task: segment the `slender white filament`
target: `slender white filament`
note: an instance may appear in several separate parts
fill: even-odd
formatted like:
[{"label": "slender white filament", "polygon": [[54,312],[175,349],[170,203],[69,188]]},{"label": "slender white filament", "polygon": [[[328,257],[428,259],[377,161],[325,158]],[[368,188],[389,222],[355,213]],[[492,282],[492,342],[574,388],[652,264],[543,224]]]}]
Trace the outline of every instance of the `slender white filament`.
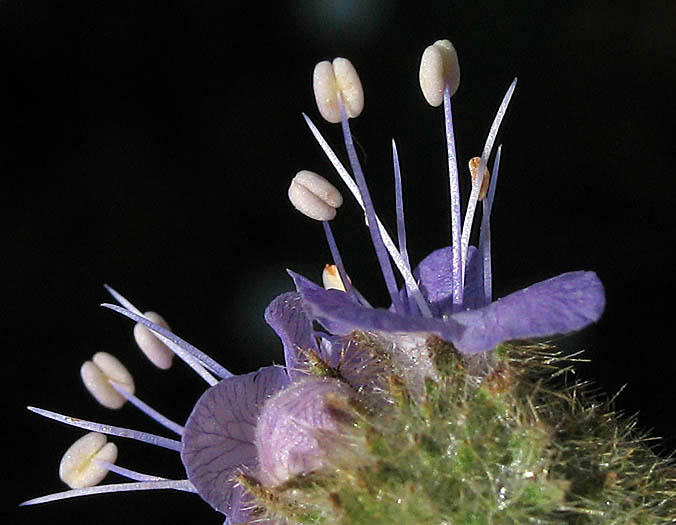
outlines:
[{"label": "slender white filament", "polygon": [[153,327],[146,323],[152,323],[134,305],[108,285],[104,285],[108,292],[127,310],[123,310],[114,305],[103,304],[102,306],[107,307],[143,324],[160,340],[209,384],[212,386],[218,383],[218,380],[209,373],[205,367],[209,368],[212,372],[222,377],[231,377],[232,375],[229,371],[220,365],[193,346],[179,338],[169,331],[153,323]]},{"label": "slender white filament", "polygon": [[77,497],[107,493],[137,491],[171,489],[194,493],[198,492],[189,480],[166,480],[164,481],[153,481],[113,484],[90,487],[65,491],[36,498],[21,503],[20,506],[28,506]]},{"label": "slender white filament", "polygon": [[[409,289],[422,313],[426,317],[432,317],[431,312],[421,292],[415,279],[412,274],[410,267],[407,266],[381,221],[376,217],[377,222],[384,244],[390,255],[394,263],[404,280],[405,286]],[[351,192],[363,210],[364,206],[357,184],[311,120],[306,114],[302,114],[311,132],[338,174]]]},{"label": "slender white filament", "polygon": [[69,425],[91,431],[133,439],[180,452],[182,447],[182,442],[162,437],[157,435],[135,430],[93,422],[60,414],[39,408],[28,406],[28,410],[44,417]]},{"label": "slender white filament", "polygon": [[[495,116],[486,139],[478,168],[479,175],[473,185],[463,225],[461,242],[462,250],[462,260],[466,261],[472,225],[477,202],[485,170],[492,151],[497,134],[510,102],[516,86],[517,78],[515,78],[510,85],[503,98]],[[466,269],[463,263],[463,282]]]},{"label": "slender white filament", "polygon": [[100,464],[110,471],[127,478],[136,481],[166,481],[167,479],[162,477],[145,474],[123,467],[114,464],[106,461],[94,459],[94,461]]},{"label": "slender white filament", "polygon": [[123,386],[113,381],[109,381],[110,385],[121,395],[141,411],[165,427],[179,435],[183,435],[184,428],[148,405],[136,396],[126,391]]}]

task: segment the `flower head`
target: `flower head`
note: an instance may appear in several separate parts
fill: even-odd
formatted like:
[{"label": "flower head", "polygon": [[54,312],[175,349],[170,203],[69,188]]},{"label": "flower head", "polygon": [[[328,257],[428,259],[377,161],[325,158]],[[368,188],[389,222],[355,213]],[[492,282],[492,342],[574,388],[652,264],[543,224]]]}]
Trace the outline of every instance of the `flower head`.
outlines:
[{"label": "flower head", "polygon": [[[304,120],[364,212],[368,229],[391,302],[390,308],[374,308],[351,283],[329,223],[342,203],[340,192],[320,175],[304,170],[295,177],[288,194],[295,208],[322,223],[335,264],[327,269],[326,289],[291,271],[296,290],[276,297],[265,310],[265,320],[281,338],[286,367],[269,366],[248,374],[234,375],[219,363],[171,332],[158,314],[142,313],[117,291],[107,288],[120,305],[103,305],[137,322],[134,334],[142,349],[159,368],[171,367],[171,351],[183,360],[210,385],[196,403],[184,427],[172,421],[136,397],[132,377],[115,357],[99,354],[82,369],[90,391],[108,408],[117,408],[128,401],[179,436],[181,440],[82,420],[39,409],[30,409],[58,421],[100,433],[135,439],[179,452],[187,479],[168,480],[114,465],[117,450],[96,433],[73,448],[64,476],[74,490],[30,500],[30,504],[96,493],[136,490],[171,489],[194,492],[226,517],[226,523],[295,518],[305,512],[303,497],[295,493],[280,511],[278,489],[300,478],[316,476],[340,463],[333,450],[343,435],[358,427],[347,408],[359,405],[364,414],[383,416],[410,397],[423,403],[443,373],[430,341],[441,341],[448,355],[469,354],[487,353],[506,341],[544,337],[576,331],[599,319],[604,307],[604,290],[595,273],[578,271],[559,275],[494,301],[492,295],[490,218],[502,151],[499,147],[490,173],[487,168],[497,133],[517,82],[511,84],[500,105],[481,156],[471,159],[472,189],[463,221],[460,216],[459,182],[450,98],[458,87],[460,75],[456,52],[449,41],[438,41],[423,53],[420,76],[424,96],[433,106],[444,104],[451,203],[451,245],[433,252],[412,270],[407,249],[399,160],[396,145],[392,142],[397,216],[397,245],[393,242],[376,213],[353,142],[348,118],[358,117],[364,103],[363,89],[355,69],[346,58],[318,64],[314,74],[315,98],[324,119],[341,124],[352,174],[347,170],[307,116]],[[468,244],[477,202],[484,206],[477,248]],[[135,482],[96,486],[108,469]],[[381,455],[388,447],[377,445],[380,435],[376,425],[363,438]],[[416,447],[428,447],[428,443],[417,434],[403,437]],[[72,476],[74,468],[86,470],[87,475]],[[401,276],[402,285],[397,282],[392,262]],[[408,480],[400,485],[411,494]],[[270,503],[265,515],[259,508]]]},{"label": "flower head", "polygon": [[[333,335],[346,335],[358,329],[396,337],[400,334],[425,336],[434,335],[452,344],[462,353],[474,354],[491,350],[504,341],[545,337],[577,331],[598,320],[605,306],[604,289],[595,273],[579,271],[566,273],[535,284],[496,301],[492,300],[490,217],[500,165],[501,147],[497,151],[492,178],[486,168],[498,130],[516,85],[516,79],[512,82],[499,107],[481,156],[469,160],[472,188],[464,219],[460,218],[459,182],[452,117],[451,96],[457,89],[460,75],[456,51],[449,41],[439,41],[426,49],[421,62],[420,83],[425,97],[432,106],[444,104],[448,151],[448,160],[451,195],[451,246],[437,250],[426,257],[415,270],[411,271],[407,250],[400,171],[396,147],[393,141],[397,221],[398,249],[393,243],[377,216],[354,145],[347,112],[340,103],[339,83],[322,81],[321,72],[331,78],[339,78],[342,72],[319,67],[314,71],[315,91],[326,91],[326,84],[337,85],[338,94],[329,99],[338,100],[345,144],[354,178],[345,168],[311,121],[305,117],[311,130],[339,174],[364,210],[372,240],[391,299],[390,308],[373,308],[351,289],[344,292],[319,287],[300,275],[290,272],[308,315]],[[468,246],[476,205],[483,200],[483,212],[478,247]],[[332,253],[342,276],[347,275],[326,218],[323,222]],[[396,284],[388,252],[403,278],[404,285],[400,290]],[[317,95],[320,113],[330,122],[335,122],[334,113],[329,119],[321,102],[327,97]],[[356,76],[355,68],[349,68],[350,79]],[[361,85],[356,79],[350,83]]]}]

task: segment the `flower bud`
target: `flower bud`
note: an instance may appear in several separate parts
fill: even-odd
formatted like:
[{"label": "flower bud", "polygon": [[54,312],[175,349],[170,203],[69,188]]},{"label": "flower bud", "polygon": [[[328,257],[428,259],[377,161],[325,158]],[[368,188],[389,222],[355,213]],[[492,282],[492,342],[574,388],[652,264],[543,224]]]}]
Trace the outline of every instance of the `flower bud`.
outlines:
[{"label": "flower bud", "polygon": [[[266,486],[277,486],[296,476],[318,470],[327,465],[330,453],[335,449],[335,440],[321,439],[328,433],[340,434],[350,416],[343,410],[356,395],[348,385],[336,379],[323,377],[309,379],[293,383],[266,402],[261,413],[256,429],[255,442],[258,452],[260,481]],[[333,446],[327,447],[327,441],[331,441]]]}]

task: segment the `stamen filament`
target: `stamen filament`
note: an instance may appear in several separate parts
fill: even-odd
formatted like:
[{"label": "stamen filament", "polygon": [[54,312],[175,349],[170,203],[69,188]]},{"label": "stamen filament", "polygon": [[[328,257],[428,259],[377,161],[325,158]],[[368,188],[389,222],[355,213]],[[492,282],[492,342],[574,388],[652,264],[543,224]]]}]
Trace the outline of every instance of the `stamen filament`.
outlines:
[{"label": "stamen filament", "polygon": [[490,304],[492,301],[492,270],[491,247],[491,237],[490,218],[499,171],[501,155],[502,145],[500,145],[497,150],[496,156],[494,161],[491,180],[488,193],[486,197],[483,201],[483,209],[479,243],[479,252],[482,259],[484,294],[484,304]]},{"label": "stamen filament", "polygon": [[[392,138],[392,147],[394,174],[395,190],[395,201],[398,247],[406,266],[410,268],[410,263],[407,248],[405,222],[403,200],[403,194],[401,172],[399,158],[395,140]],[[404,287],[405,297],[406,301],[405,305],[408,310],[415,308],[408,293],[408,288]]]},{"label": "stamen filament", "polygon": [[[462,259],[466,263],[471,231],[479,195],[482,187],[485,168],[485,163],[482,158],[479,165],[480,172],[476,179],[472,181],[472,186],[463,224],[461,239]],[[466,271],[466,264],[462,264],[462,281],[464,287],[464,283]]]},{"label": "stamen filament", "polygon": [[180,425],[174,422],[145,403],[136,396],[126,391],[123,386],[113,381],[109,381],[110,385],[121,395],[140,410],[151,418],[175,433],[179,435],[183,435],[184,428]]},{"label": "stamen filament", "polygon": [[206,368],[221,378],[233,377],[232,373],[213,359],[189,343],[162,326],[152,322],[148,319],[128,301],[108,286],[104,285],[111,294],[124,308],[106,303],[100,305],[111,309],[145,326],[149,329],[178,356],[182,359],[202,377],[212,385],[218,382],[205,371],[200,371],[199,368]]},{"label": "stamen filament", "polygon": [[461,221],[460,198],[459,182],[455,144],[450,87],[447,82],[443,96],[449,177],[450,199],[452,250],[452,259],[451,263],[452,273],[453,304],[458,306],[463,304],[463,287],[462,274],[463,262],[461,250],[461,231],[462,225]]},{"label": "stamen filament", "polygon": [[[408,265],[407,265],[381,222],[376,215],[376,222],[381,233],[384,244],[401,275],[404,280],[406,286],[413,296],[424,317],[432,317],[431,312]],[[307,115],[303,113],[303,117],[311,132],[338,174],[346,185],[357,201],[364,210],[364,206],[359,189],[354,180],[337,156],[328,143],[321,134],[318,129]]]},{"label": "stamen filament", "polygon": [[[181,359],[211,386],[215,385],[218,381],[207,371],[197,357],[190,354],[188,351],[162,335],[158,332],[151,329],[151,332],[171,350],[176,355]],[[137,315],[146,319],[142,312],[138,309],[129,301],[110,286],[104,284],[104,286],[117,302],[129,311]]]},{"label": "stamen filament", "polygon": [[322,223],[333,261],[337,268],[339,273],[339,275],[346,293],[354,297],[355,295],[351,284],[347,276],[341,255],[330,225],[329,221],[322,221]]},{"label": "stamen filament", "polygon": [[348,119],[342,99],[340,96],[338,100],[341,114],[341,126],[350,164],[362,197],[369,230],[376,254],[392,303],[395,312],[403,313],[403,305],[399,296],[398,289],[390,261],[385,248],[380,230],[377,225],[377,220],[375,210],[358,157],[353,140]]},{"label": "stamen filament", "polygon": [[151,482],[156,481],[165,481],[167,478],[145,474],[129,469],[101,460],[95,460],[93,460],[99,463],[110,471],[127,478],[137,481]]},{"label": "stamen filament", "polygon": [[110,435],[114,435],[122,437],[129,438],[180,452],[182,446],[181,442],[145,432],[93,422],[60,414],[39,408],[28,406],[28,410],[44,417],[75,427]]},{"label": "stamen filament", "polygon": [[[473,184],[469,202],[462,231],[462,257],[464,262],[466,259],[474,214],[485,169],[493,147],[500,126],[510,102],[516,86],[517,78],[515,78],[510,85],[502,100],[491,126],[486,140],[484,146],[478,169],[479,174],[477,184]],[[465,266],[463,263],[463,278],[464,280]]]},{"label": "stamen filament", "polygon": [[20,504],[20,506],[27,506],[45,503],[77,497],[91,495],[119,492],[171,489],[194,493],[198,492],[189,480],[166,480],[164,481],[156,481],[125,483],[104,485],[71,490],[56,493],[28,500]]}]

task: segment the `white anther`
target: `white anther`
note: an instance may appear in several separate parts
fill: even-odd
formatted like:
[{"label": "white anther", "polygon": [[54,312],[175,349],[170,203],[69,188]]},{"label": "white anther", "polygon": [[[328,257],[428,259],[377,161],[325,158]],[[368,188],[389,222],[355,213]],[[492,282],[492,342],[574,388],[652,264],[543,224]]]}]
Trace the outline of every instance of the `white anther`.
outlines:
[{"label": "white anther", "polygon": [[61,459],[59,470],[60,479],[73,489],[95,486],[107,475],[108,469],[98,461],[113,463],[117,460],[117,446],[113,443],[107,443],[105,435],[95,432],[91,432],[74,442]]},{"label": "white anther", "polygon": [[338,269],[336,265],[331,265],[327,264],[324,269],[322,273],[322,280],[324,288],[328,290],[330,289],[334,289],[345,292],[345,287],[340,276]]},{"label": "white anther", "polygon": [[458,90],[460,79],[460,69],[456,51],[450,40],[439,40],[427,47],[422,55],[419,73],[420,84],[424,97],[431,106],[436,107],[442,104],[444,89],[448,84],[451,96]]},{"label": "white anther", "polygon": [[134,382],[132,376],[117,358],[105,352],[98,352],[93,356],[92,361],[86,361],[82,366],[80,371],[83,382],[85,386],[97,401],[104,406],[111,409],[118,409],[122,407],[127,400],[113,388],[109,381],[113,381],[130,394],[133,394],[135,390]]},{"label": "white anther", "polygon": [[[174,355],[174,353],[163,343],[147,328],[143,325],[138,323],[134,326],[133,333],[136,343],[149,360],[157,367],[161,369],[167,369],[171,367]],[[147,318],[154,323],[168,329],[169,327],[165,320],[159,314],[150,311],[142,314]]]},{"label": "white anther", "polygon": [[[476,184],[477,179],[480,173],[478,173],[481,160],[481,157],[475,157],[470,159],[468,163],[473,185]],[[484,170],[483,177],[481,183],[481,187],[478,198],[479,201],[483,201],[486,196],[488,192],[490,180],[490,173],[487,167]]]},{"label": "white anther", "polygon": [[336,209],[342,205],[343,199],[338,189],[321,176],[311,171],[303,170],[296,174],[292,181],[288,191],[288,196],[294,207],[302,213],[311,218],[321,221],[332,220],[336,214]]},{"label": "white anther", "polygon": [[349,60],[344,58],[334,58],[333,63],[324,60],[316,65],[313,74],[313,88],[317,105],[323,118],[332,123],[338,123],[341,119],[338,95],[340,95],[348,118],[355,118],[362,112],[364,104],[364,95],[361,82],[355,68]]}]

